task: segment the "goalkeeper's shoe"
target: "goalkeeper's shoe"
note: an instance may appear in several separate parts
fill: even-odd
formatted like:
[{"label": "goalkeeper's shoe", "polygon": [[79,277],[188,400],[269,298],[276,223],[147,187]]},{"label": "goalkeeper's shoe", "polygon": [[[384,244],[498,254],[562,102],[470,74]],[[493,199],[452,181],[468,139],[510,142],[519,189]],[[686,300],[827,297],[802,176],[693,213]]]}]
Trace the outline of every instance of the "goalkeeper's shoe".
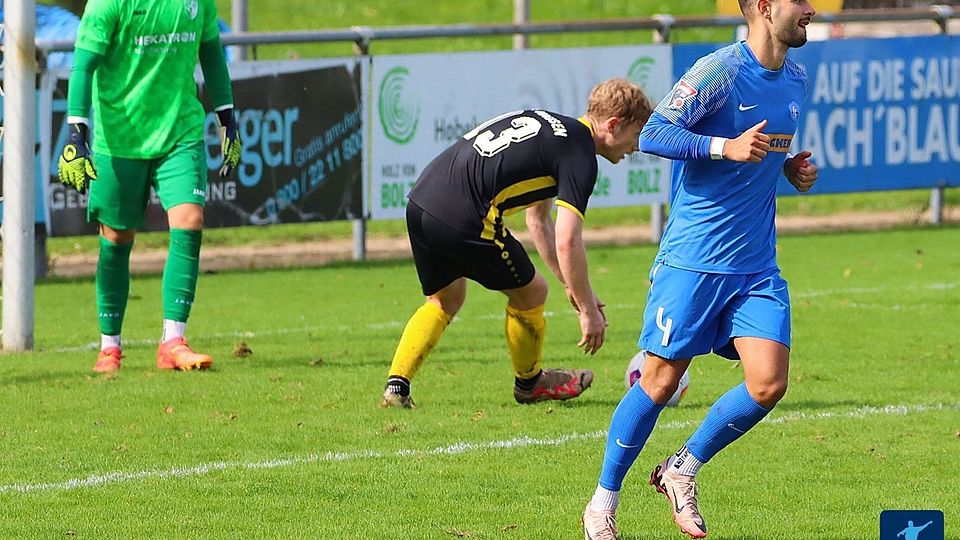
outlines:
[{"label": "goalkeeper's shoe", "polygon": [[583,527],[584,537],[585,540],[618,540],[617,527],[615,515],[613,510],[596,511],[592,509],[589,503],[588,503],[581,517],[581,523]]},{"label": "goalkeeper's shoe", "polygon": [[703,538],[707,536],[707,528],[704,520],[699,511],[697,497],[697,489],[694,477],[668,472],[670,458],[667,458],[655,467],[651,474],[649,483],[660,493],[667,497],[670,504],[674,520],[683,532],[693,538]]},{"label": "goalkeeper's shoe", "polygon": [[396,408],[413,409],[417,407],[409,394],[405,396],[395,392],[393,392],[389,387],[385,389],[379,406],[382,408]]},{"label": "goalkeeper's shoe", "polygon": [[159,346],[157,358],[157,367],[160,369],[181,370],[206,369],[212,365],[212,358],[207,355],[194,352],[183,337],[178,337],[167,340]]},{"label": "goalkeeper's shoe", "polygon": [[531,389],[525,389],[515,384],[514,389],[515,400],[519,403],[532,403],[549,400],[565,400],[577,397],[591,385],[593,378],[593,371],[572,369],[548,369],[542,371]]},{"label": "goalkeeper's shoe", "polygon": [[121,366],[121,361],[123,357],[121,349],[118,347],[109,347],[100,351],[93,370],[100,373],[107,373],[119,370]]}]

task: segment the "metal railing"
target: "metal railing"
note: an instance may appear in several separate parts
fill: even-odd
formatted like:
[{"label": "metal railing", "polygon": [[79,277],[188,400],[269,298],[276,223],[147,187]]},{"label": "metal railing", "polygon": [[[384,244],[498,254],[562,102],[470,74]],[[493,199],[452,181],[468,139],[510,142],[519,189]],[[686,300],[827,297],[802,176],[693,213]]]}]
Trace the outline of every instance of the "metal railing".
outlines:
[{"label": "metal railing", "polygon": [[[373,41],[463,37],[484,37],[618,31],[651,30],[658,35],[657,41],[668,42],[673,29],[737,27],[745,23],[741,16],[688,16],[656,15],[643,18],[608,19],[517,24],[512,23],[480,25],[470,24],[381,27],[358,26],[342,29],[271,32],[239,32],[223,34],[221,38],[224,45],[243,46],[310,43],[352,42],[365,54]],[[816,15],[812,21],[826,23],[931,21],[946,33],[949,20],[960,19],[960,11],[945,5],[935,5],[927,9],[881,9],[846,11]],[[73,50],[73,40],[37,40],[37,50],[44,53]]]}]

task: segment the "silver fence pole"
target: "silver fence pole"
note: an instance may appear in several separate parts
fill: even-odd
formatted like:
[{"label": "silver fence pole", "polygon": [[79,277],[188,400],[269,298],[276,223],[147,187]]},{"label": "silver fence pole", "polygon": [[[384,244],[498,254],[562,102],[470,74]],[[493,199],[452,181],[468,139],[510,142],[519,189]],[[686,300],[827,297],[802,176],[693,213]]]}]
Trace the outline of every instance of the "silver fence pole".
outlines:
[{"label": "silver fence pole", "polygon": [[3,349],[7,351],[22,351],[32,349],[34,344],[35,198],[34,146],[35,136],[35,88],[37,71],[35,37],[36,16],[35,12],[36,0],[4,0],[5,22],[4,30],[4,127],[3,146],[4,211],[2,229],[3,264],[2,279]]},{"label": "silver fence pole", "polygon": [[[651,205],[651,242],[656,243],[660,242],[664,230],[665,222],[665,204],[658,202]],[[669,43],[671,28],[675,20],[671,15],[654,15],[654,19],[661,25],[653,32],[653,39],[654,43]]]},{"label": "silver fence pole", "polygon": [[[231,20],[232,24],[231,29],[232,32],[247,32],[249,28],[248,23],[248,0],[232,0]],[[234,46],[235,61],[242,61],[247,59],[247,47],[243,45]]]},{"label": "silver fence pole", "polygon": [[[930,223],[934,225],[942,225],[943,211],[945,195],[945,187],[942,185],[931,188],[930,199],[930,208],[931,212],[930,219]],[[929,8],[937,17],[936,22],[942,34],[946,34],[949,32],[948,23],[948,18],[954,14],[953,7],[946,5],[934,5]]]},{"label": "silver fence pole", "polygon": [[934,225],[942,225],[944,200],[945,194],[945,187],[941,185],[931,189],[930,198],[930,208],[931,212],[930,219],[930,223]]},{"label": "silver fence pole", "polygon": [[[514,0],[514,23],[518,25],[524,25],[530,22],[530,8],[531,0]],[[525,49],[529,48],[529,36],[526,34],[515,34],[513,37],[513,48],[519,50]]]},{"label": "silver fence pole", "polygon": [[[367,183],[363,181],[361,189],[363,193],[361,207],[361,216],[352,220],[353,240],[352,260],[357,261],[363,261],[367,259],[367,196],[369,192]],[[367,36],[366,29],[361,27],[354,27],[360,36],[354,42],[355,56],[362,58],[370,53],[370,41]],[[372,170],[367,162],[361,165],[363,170],[367,171],[367,181]],[[363,129],[369,133],[369,126],[367,125],[370,115],[365,113]],[[368,160],[370,155],[365,148],[361,159]],[[370,137],[365,137],[364,142],[365,146],[370,144]],[[369,110],[371,104],[367,102],[363,106]],[[370,71],[372,74],[372,64],[370,64]]]},{"label": "silver fence pole", "polygon": [[352,220],[353,226],[353,252],[352,257],[354,261],[361,261],[366,260],[367,248],[366,242],[367,234],[367,226],[365,217],[363,217]]}]

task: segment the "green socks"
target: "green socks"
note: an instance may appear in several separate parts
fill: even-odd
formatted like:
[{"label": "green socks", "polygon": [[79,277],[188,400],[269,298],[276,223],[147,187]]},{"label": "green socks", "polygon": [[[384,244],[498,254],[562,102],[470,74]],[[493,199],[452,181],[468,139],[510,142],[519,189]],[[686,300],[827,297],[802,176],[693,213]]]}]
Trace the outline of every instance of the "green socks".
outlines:
[{"label": "green socks", "polygon": [[182,229],[171,229],[169,251],[163,274],[162,283],[163,313],[164,319],[182,322],[187,321],[194,298],[199,271],[199,257],[202,235],[202,231],[197,231]]},{"label": "green socks", "polygon": [[[169,251],[163,274],[162,287],[164,319],[183,322],[187,321],[194,298],[199,270],[199,256],[202,232],[182,229],[171,229]],[[129,293],[130,280],[129,263],[133,243],[125,244],[115,244],[101,236],[96,277],[97,303],[99,325],[101,334],[114,337],[120,334]]]},{"label": "green socks", "polygon": [[97,304],[99,325],[101,334],[115,336],[120,334],[124,315],[129,293],[130,276],[129,271],[129,260],[133,243],[125,244],[115,244],[100,236],[99,243],[99,254],[96,275]]}]

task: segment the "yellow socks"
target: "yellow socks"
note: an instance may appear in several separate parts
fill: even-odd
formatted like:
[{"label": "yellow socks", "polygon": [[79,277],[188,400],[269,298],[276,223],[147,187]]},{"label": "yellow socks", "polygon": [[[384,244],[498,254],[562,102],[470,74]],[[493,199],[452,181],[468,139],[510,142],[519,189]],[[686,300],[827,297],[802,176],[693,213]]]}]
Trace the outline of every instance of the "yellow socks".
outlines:
[{"label": "yellow socks", "polygon": [[410,318],[404,330],[396,350],[388,376],[400,376],[410,381],[438,341],[451,319],[440,307],[431,302],[426,302]]},{"label": "yellow socks", "polygon": [[505,333],[511,356],[515,376],[520,379],[530,379],[540,372],[542,349],[546,326],[544,314],[544,304],[528,310],[519,310],[508,305],[506,310]]},{"label": "yellow socks", "polygon": [[[404,330],[396,350],[389,373],[390,377],[398,376],[410,381],[415,375],[440,338],[452,318],[433,302],[426,302],[410,318]],[[519,310],[508,305],[506,309],[505,332],[515,376],[522,379],[532,378],[540,372],[543,341],[545,336],[546,324],[543,305],[527,310]]]}]

